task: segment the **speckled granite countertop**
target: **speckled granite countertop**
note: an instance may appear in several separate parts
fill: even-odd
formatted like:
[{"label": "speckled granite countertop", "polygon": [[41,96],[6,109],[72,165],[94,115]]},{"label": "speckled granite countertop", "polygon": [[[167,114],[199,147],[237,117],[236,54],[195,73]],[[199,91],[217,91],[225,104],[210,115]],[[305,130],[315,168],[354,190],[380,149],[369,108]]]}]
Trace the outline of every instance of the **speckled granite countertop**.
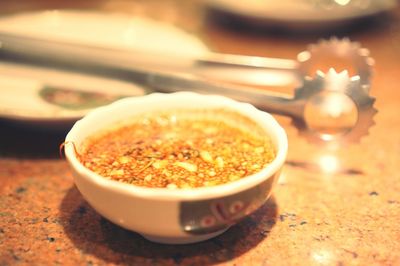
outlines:
[{"label": "speckled granite countertop", "polygon": [[[320,146],[311,145],[299,136],[288,118],[276,117],[288,132],[290,145],[287,164],[271,199],[255,213],[216,238],[200,243],[188,245],[162,245],[149,242],[136,233],[127,231],[109,222],[97,214],[82,197],[74,185],[71,173],[66,162],[58,157],[58,147],[67,131],[51,132],[14,124],[9,121],[0,121],[0,265],[111,265],[115,264],[136,265],[206,265],[211,264],[234,265],[400,265],[400,91],[398,87],[400,74],[400,17],[395,13],[392,21],[380,21],[378,25],[343,33],[360,42],[370,50],[377,63],[371,92],[377,99],[376,106],[379,111],[375,118],[376,124],[360,144],[343,147],[335,151],[326,150]],[[310,42],[315,42],[316,36],[305,36],[294,39],[283,36],[271,36],[266,33],[250,34],[239,34],[222,28],[202,25],[203,33],[215,48],[224,52],[282,56],[292,58]],[[319,167],[327,159],[337,167],[323,170]]]}]

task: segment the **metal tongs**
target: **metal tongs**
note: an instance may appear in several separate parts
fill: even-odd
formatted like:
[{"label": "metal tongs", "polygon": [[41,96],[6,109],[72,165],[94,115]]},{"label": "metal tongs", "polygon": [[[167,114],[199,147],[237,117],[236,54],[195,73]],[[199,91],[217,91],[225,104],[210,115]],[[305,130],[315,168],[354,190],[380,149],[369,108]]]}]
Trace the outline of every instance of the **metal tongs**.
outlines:
[{"label": "metal tongs", "polygon": [[[50,64],[54,66],[105,75],[127,80],[146,86],[151,91],[173,92],[183,90],[225,95],[235,99],[251,103],[261,109],[277,114],[293,117],[293,123],[299,130],[301,134],[314,142],[328,142],[334,139],[336,143],[358,140],[368,132],[368,128],[373,124],[373,116],[376,112],[373,105],[375,99],[369,96],[371,69],[374,62],[369,56],[369,51],[346,39],[339,40],[335,38],[309,46],[308,50],[299,53],[296,60],[234,55],[228,55],[211,53],[203,58],[175,58],[164,55],[151,55],[137,59],[131,52],[99,48],[63,43],[46,41],[18,36],[0,34],[0,57],[16,60],[29,60],[35,63]],[[206,76],[199,75],[198,69],[207,65],[211,65],[223,68],[237,67],[241,68],[289,72],[295,75],[302,85],[296,89],[294,95],[278,94],[270,91],[235,85],[227,82],[216,82]],[[351,61],[356,71],[357,75],[350,77],[347,71],[339,73],[332,69],[326,73],[318,71],[314,75],[310,72],[316,60],[325,54],[334,55]]]}]

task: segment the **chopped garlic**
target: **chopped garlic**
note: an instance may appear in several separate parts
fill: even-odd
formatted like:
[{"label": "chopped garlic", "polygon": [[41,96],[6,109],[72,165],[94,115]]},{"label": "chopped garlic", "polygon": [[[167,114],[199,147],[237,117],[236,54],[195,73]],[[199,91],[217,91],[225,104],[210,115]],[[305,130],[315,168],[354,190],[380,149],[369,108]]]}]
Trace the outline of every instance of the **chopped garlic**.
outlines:
[{"label": "chopped garlic", "polygon": [[185,162],[176,162],[175,165],[181,167],[190,172],[196,172],[197,170],[197,166],[194,164],[189,163]]}]

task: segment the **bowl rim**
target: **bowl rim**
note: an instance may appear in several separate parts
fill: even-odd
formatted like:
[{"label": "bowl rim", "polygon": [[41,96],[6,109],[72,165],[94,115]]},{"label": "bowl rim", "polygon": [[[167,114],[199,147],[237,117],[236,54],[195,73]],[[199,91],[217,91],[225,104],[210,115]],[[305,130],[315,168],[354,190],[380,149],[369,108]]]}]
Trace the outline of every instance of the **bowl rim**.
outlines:
[{"label": "bowl rim", "polygon": [[[129,97],[118,100],[108,105],[96,108],[75,123],[65,138],[64,150],[66,159],[79,176],[74,178],[81,177],[101,188],[126,195],[136,196],[141,198],[159,200],[181,201],[188,200],[188,201],[223,197],[228,195],[232,195],[258,185],[278,173],[286,159],[288,147],[288,142],[286,132],[270,114],[256,108],[250,104],[234,100],[225,96],[217,95],[208,95],[191,92],[182,91],[173,93],[154,93],[142,96]],[[277,139],[277,152],[273,161],[257,173],[253,174],[232,182],[210,187],[204,187],[185,189],[148,188],[107,179],[100,175],[88,169],[80,162],[75,153],[75,148],[73,144],[74,139],[80,134],[80,129],[81,125],[100,115],[107,113],[111,110],[122,105],[127,105],[132,106],[133,102],[147,101],[151,102],[167,98],[180,97],[194,97],[197,101],[198,99],[218,101],[222,107],[227,107],[244,115],[257,123],[261,123],[272,128],[270,134],[275,134]],[[252,117],[248,116],[251,112]]]}]

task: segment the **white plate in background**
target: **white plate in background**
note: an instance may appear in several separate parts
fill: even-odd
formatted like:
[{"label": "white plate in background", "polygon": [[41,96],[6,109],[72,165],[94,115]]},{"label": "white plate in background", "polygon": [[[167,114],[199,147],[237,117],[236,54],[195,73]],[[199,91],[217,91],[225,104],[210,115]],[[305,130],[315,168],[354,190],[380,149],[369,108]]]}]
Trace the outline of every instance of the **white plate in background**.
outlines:
[{"label": "white plate in background", "polygon": [[[194,57],[203,56],[209,49],[198,39],[192,35],[171,25],[145,18],[105,12],[69,10],[52,10],[50,11],[36,11],[16,14],[0,17],[0,34],[8,34],[41,40],[108,49],[135,51],[137,56],[149,54],[165,53],[174,55]],[[101,102],[108,103],[121,96],[141,95],[145,93],[143,88],[131,83],[102,77],[70,72],[25,64],[20,64],[0,61],[0,117],[27,123],[33,123],[49,126],[70,123],[80,118],[93,108],[99,106]]]},{"label": "white plate in background", "polygon": [[205,0],[208,6],[216,9],[251,18],[271,21],[288,25],[292,24],[293,27],[299,26],[292,22],[305,23],[311,27],[323,26],[327,24],[337,23],[341,22],[373,15],[392,9],[397,6],[397,0],[261,0],[249,0],[243,1],[221,0]]},{"label": "white plate in background", "polygon": [[16,14],[0,17],[0,33],[6,33],[39,39],[113,49],[130,49],[145,52],[175,54],[183,56],[203,56],[209,49],[196,37],[175,26],[143,17],[130,16],[125,14],[103,12],[97,11],[63,10],[49,10],[47,11],[36,11]]},{"label": "white plate in background", "polygon": [[65,124],[70,124],[83,116],[92,109],[112,102],[122,97],[142,95],[145,94],[145,90],[141,87],[127,82],[79,73],[69,72],[34,66],[23,65],[7,62],[0,62],[0,117],[26,123],[50,126],[62,126]]}]

